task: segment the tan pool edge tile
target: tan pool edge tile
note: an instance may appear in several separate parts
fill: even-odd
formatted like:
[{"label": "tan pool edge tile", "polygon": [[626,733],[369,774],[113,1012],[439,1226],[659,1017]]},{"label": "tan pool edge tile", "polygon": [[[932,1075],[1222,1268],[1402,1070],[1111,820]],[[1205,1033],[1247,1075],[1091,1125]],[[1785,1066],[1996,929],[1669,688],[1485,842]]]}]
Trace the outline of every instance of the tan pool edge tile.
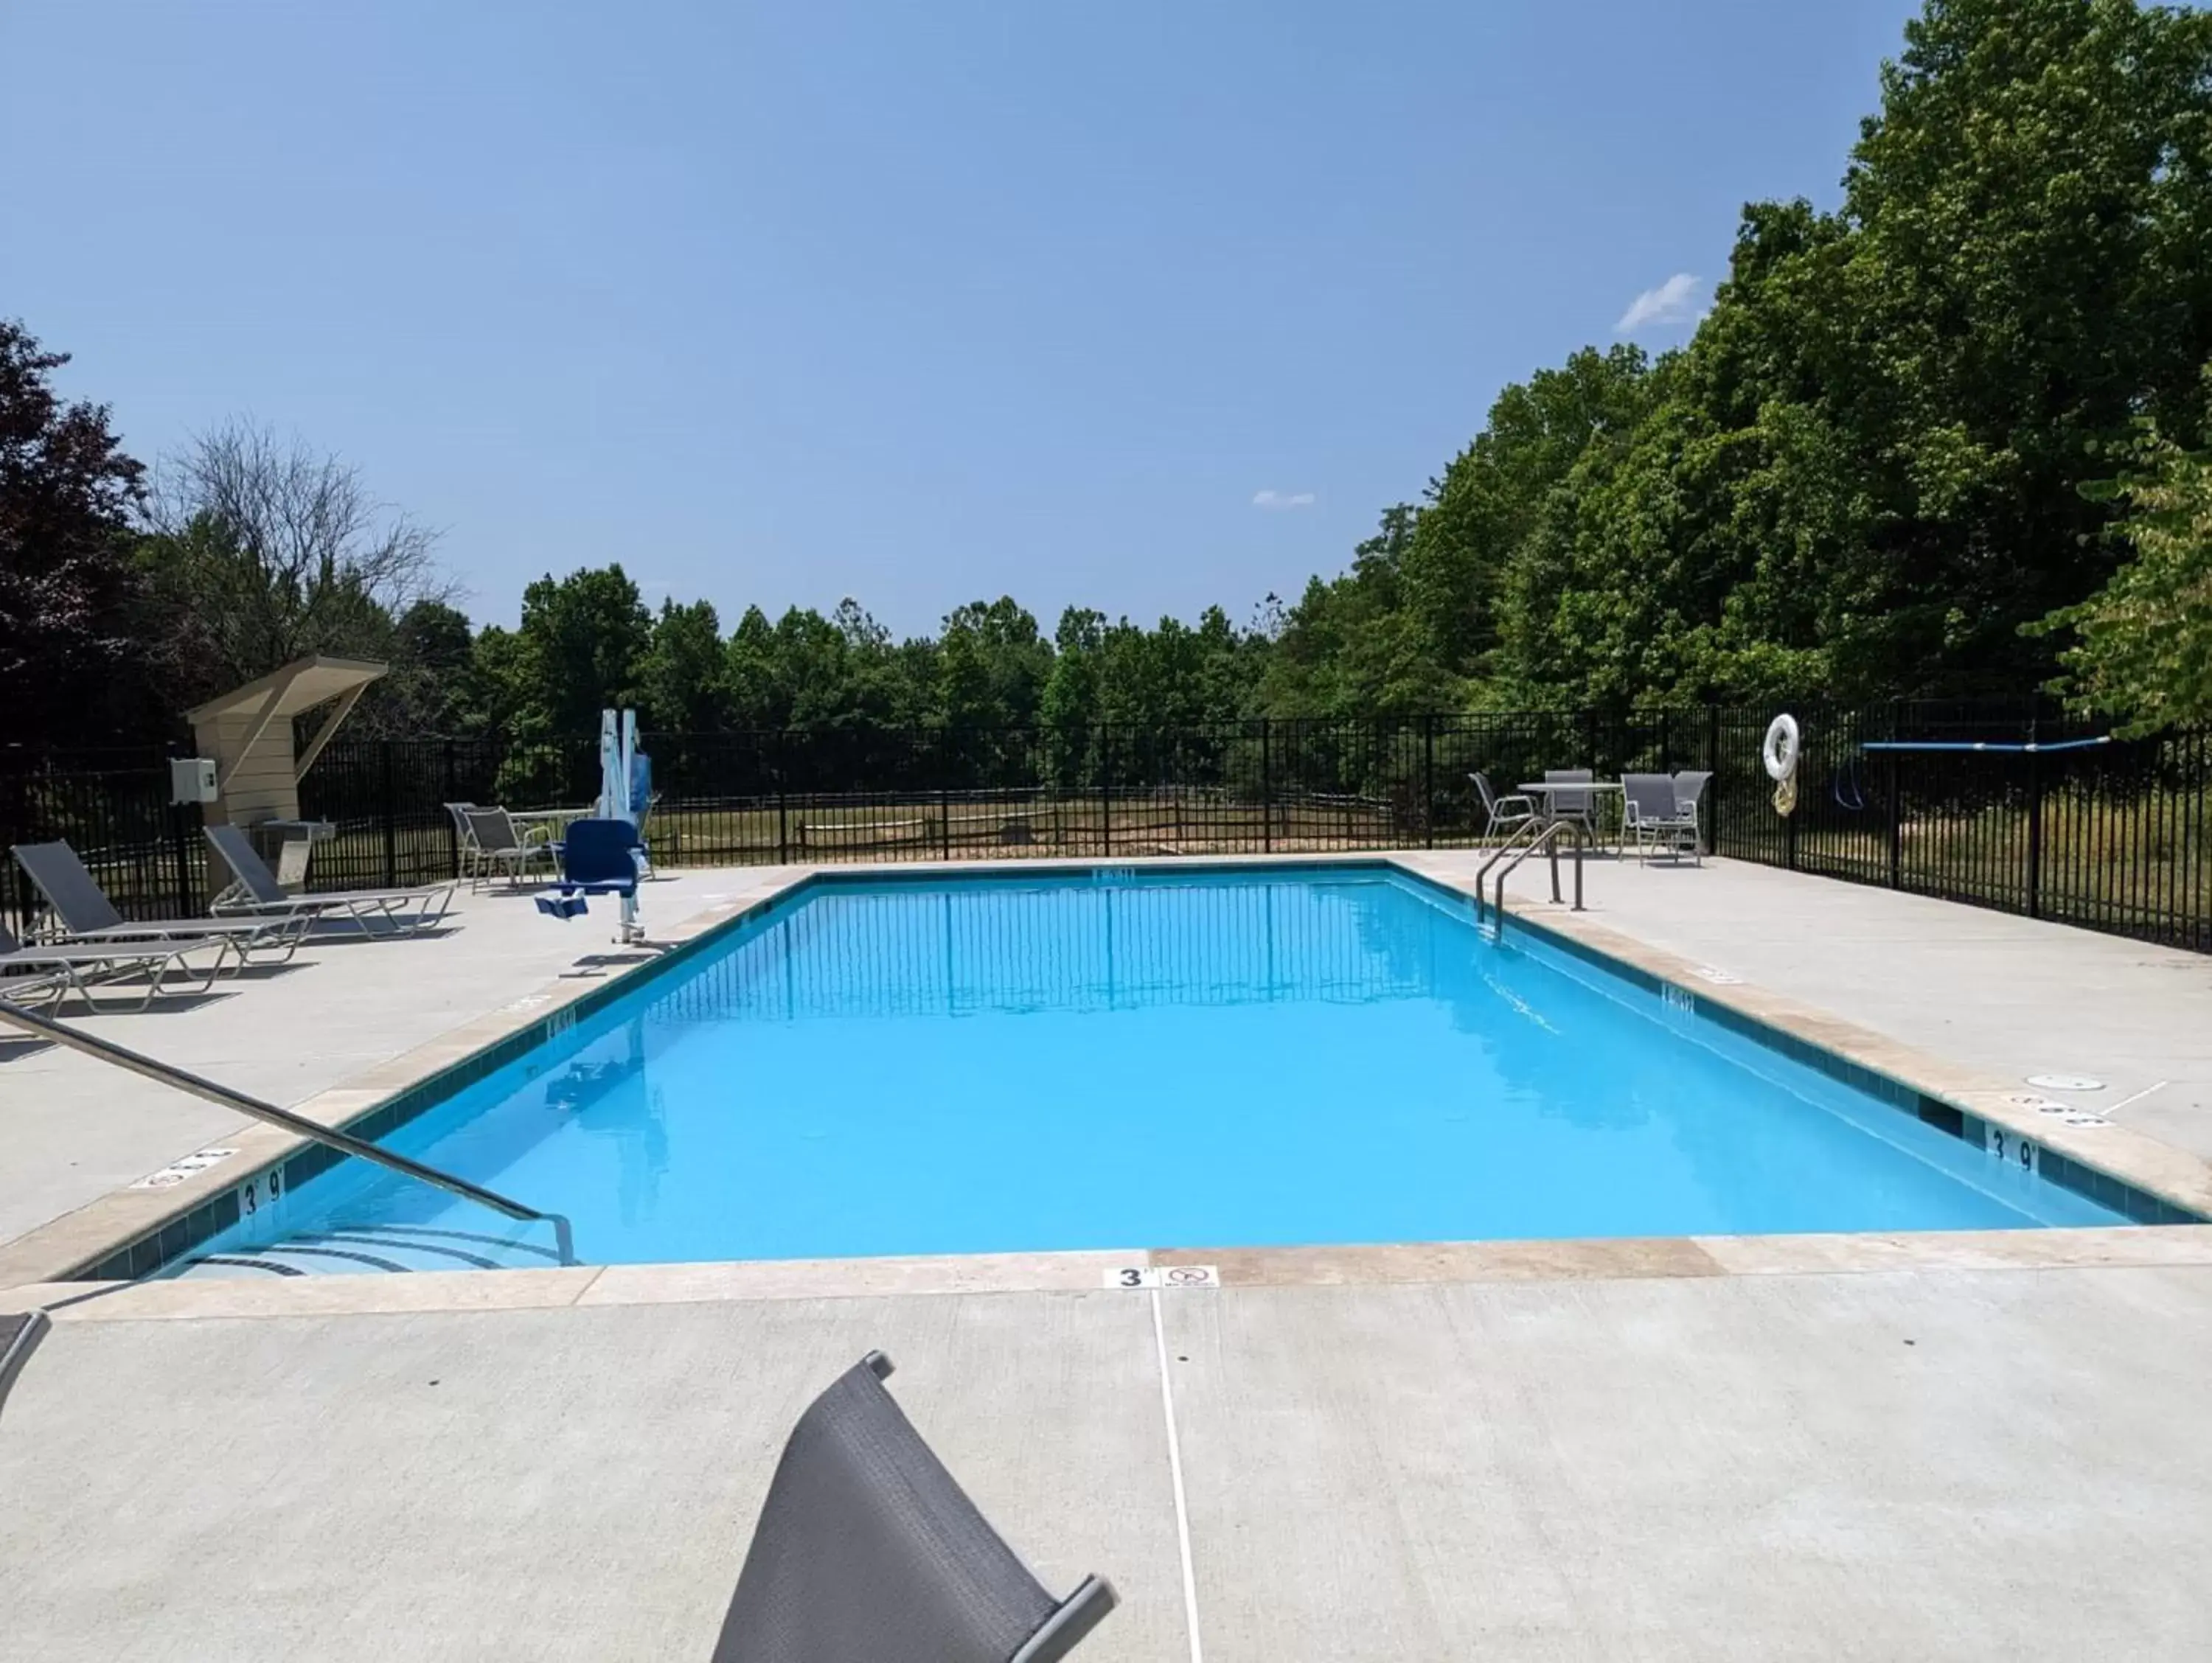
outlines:
[{"label": "tan pool edge tile", "polygon": [[2203,1226],[2150,1226],[1884,1234],[1820,1235],[1694,1238],[1729,1275],[1822,1274],[1922,1270],[2121,1268],[2212,1265],[2212,1225]]},{"label": "tan pool edge tile", "polygon": [[610,1265],[579,1303],[592,1305],[914,1295],[1087,1290],[1104,1289],[1109,1273],[1123,1266],[1145,1266],[1150,1260],[1142,1249]]},{"label": "tan pool edge tile", "polygon": [[1528,1240],[1249,1248],[1154,1248],[1151,1256],[1155,1265],[1211,1264],[1218,1269],[1223,1287],[1349,1285],[1389,1283],[1650,1278],[1716,1276],[1723,1272],[1713,1259],[1690,1238]]}]

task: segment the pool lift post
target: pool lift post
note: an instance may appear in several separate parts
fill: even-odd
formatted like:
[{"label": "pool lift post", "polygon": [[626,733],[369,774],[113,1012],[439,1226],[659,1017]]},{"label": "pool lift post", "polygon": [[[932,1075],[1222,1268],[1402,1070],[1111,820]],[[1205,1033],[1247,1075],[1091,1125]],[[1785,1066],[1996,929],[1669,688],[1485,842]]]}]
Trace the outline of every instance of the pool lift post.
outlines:
[{"label": "pool lift post", "polygon": [[[632,803],[633,771],[637,753],[635,711],[603,709],[600,748],[602,778],[599,807],[600,817],[636,824]],[[621,897],[618,940],[624,945],[641,944],[646,937],[640,918],[635,885]]]}]

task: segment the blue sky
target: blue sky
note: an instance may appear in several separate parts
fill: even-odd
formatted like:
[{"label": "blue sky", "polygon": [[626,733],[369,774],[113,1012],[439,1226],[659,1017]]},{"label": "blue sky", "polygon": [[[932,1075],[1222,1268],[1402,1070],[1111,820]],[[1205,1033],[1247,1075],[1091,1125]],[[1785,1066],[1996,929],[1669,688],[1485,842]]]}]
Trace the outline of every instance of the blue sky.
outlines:
[{"label": "blue sky", "polygon": [[1340,568],[1385,504],[1413,497],[1477,428],[1497,388],[1621,329],[1655,349],[1684,339],[1749,198],[1806,194],[1828,204],[1909,0],[1457,0],[1457,3],[842,3],[227,0],[9,0],[0,10],[9,96],[0,108],[0,309],[75,358],[64,388],[109,403],[131,449],[149,460],[226,416],[249,415],[356,463],[376,494],[432,525],[478,619],[509,622],[532,576],[615,559],[659,594],[780,610],[855,595],[902,633],[929,628],[954,604],[1012,592],[1049,625],[1070,601],[1146,619],[1221,602],[1241,621],[1261,596]]}]

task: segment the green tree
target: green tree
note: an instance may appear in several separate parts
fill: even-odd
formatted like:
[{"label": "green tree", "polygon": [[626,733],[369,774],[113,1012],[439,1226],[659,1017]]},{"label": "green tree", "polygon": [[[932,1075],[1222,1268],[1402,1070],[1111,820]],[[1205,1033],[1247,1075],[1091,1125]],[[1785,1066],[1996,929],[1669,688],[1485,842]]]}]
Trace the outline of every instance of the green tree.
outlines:
[{"label": "green tree", "polygon": [[2117,478],[2088,489],[2093,498],[2124,503],[2128,510],[2118,531],[2133,555],[2098,592],[2076,606],[2061,610],[2033,630],[2039,635],[2071,628],[2076,639],[2061,657],[2066,672],[2054,689],[2121,716],[2130,734],[2148,733],[2168,724],[2212,722],[2212,450],[2187,450],[2164,435],[2147,419],[2129,453],[2130,467]]},{"label": "green tree", "polygon": [[1053,670],[1054,647],[1042,637],[1035,617],[1007,596],[993,602],[972,602],[946,616],[938,643],[939,713],[948,725],[1010,728],[1031,726],[1038,718],[1043,692]]},{"label": "green tree", "polygon": [[112,741],[158,730],[142,580],[129,556],[128,540],[133,513],[143,499],[143,469],[121,449],[104,406],[62,401],[51,387],[51,373],[69,361],[67,355],[46,352],[20,325],[0,319],[0,699],[17,734],[47,742]]},{"label": "green tree", "polygon": [[582,568],[557,581],[549,574],[526,588],[511,665],[517,697],[514,715],[518,733],[529,739],[596,736],[603,708],[635,707],[641,702],[641,676],[652,639],[653,622],[636,586],[617,562],[603,568]]},{"label": "green tree", "polygon": [[1499,679],[1516,695],[1576,701],[1816,690],[1840,696],[2013,690],[2049,671],[2049,647],[2020,626],[2094,590],[2110,570],[2104,506],[2076,489],[2139,413],[2172,413],[2212,346],[2212,269],[2202,259],[2212,214],[2212,17],[2117,0],[1931,0],[1882,76],[1882,109],[1864,124],[1834,215],[1799,203],[1747,208],[1726,282],[1689,348],[1646,377],[1647,405],[1627,435],[1585,446],[1521,537],[1499,589]]},{"label": "green tree", "polygon": [[687,735],[719,731],[728,724],[732,705],[729,679],[729,662],[714,607],[704,600],[681,605],[672,599],[663,602],[637,675],[643,700],[640,719],[657,731]]},{"label": "green tree", "polygon": [[370,692],[377,705],[370,713],[382,731],[398,735],[443,735],[472,731],[477,725],[477,695],[473,683],[475,643],[471,624],[465,614],[445,601],[425,599],[412,604],[394,622],[392,631],[392,670]]},{"label": "green tree", "polygon": [[517,632],[488,625],[477,634],[472,644],[460,720],[463,731],[490,735],[516,735],[531,727],[542,735],[546,726],[542,716],[526,722],[525,713],[531,696],[522,640]]},{"label": "green tree", "polygon": [[1434,637],[1419,613],[1407,606],[1403,569],[1421,514],[1410,504],[1387,509],[1377,533],[1358,546],[1351,572],[1330,582],[1316,578],[1287,615],[1258,683],[1258,702],[1271,715],[1297,717],[1351,717],[1417,714],[1459,707],[1466,694],[1460,677],[1442,659]]},{"label": "green tree", "polygon": [[726,680],[734,725],[747,729],[779,729],[788,725],[791,715],[789,692],[783,682],[775,628],[757,605],[748,607],[731,636],[726,650]]},{"label": "green tree", "polygon": [[1397,557],[1403,605],[1419,628],[1415,653],[1458,673],[1479,677],[1492,673],[1503,627],[1502,602],[1509,564],[1534,531],[1550,497],[1594,442],[1616,443],[1633,431],[1649,407],[1646,356],[1637,348],[1620,345],[1603,354],[1588,348],[1573,355],[1561,369],[1540,371],[1525,384],[1509,385],[1495,399],[1482,430],[1431,485]]}]

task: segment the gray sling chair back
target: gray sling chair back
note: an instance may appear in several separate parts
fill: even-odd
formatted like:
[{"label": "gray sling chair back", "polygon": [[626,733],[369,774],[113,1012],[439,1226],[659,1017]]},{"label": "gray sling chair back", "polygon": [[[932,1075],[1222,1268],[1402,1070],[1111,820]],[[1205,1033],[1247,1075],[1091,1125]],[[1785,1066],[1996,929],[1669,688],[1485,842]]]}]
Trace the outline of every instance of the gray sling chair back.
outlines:
[{"label": "gray sling chair back", "polygon": [[1103,1578],[1089,1576],[1064,1600],[1055,1600],[995,1532],[909,1423],[881,1383],[892,1367],[882,1352],[872,1352],[826,1388],[795,1425],[772,1480],[712,1663],[1042,1663],[1064,1657],[1113,1607],[1116,1596]]}]

